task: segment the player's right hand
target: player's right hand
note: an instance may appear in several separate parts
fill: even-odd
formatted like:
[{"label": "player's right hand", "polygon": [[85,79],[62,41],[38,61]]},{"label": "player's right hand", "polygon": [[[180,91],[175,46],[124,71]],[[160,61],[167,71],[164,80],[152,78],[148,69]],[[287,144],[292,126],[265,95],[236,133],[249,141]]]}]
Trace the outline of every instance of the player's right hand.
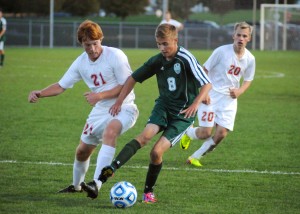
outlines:
[{"label": "player's right hand", "polygon": [[210,97],[208,94],[202,102],[204,104],[209,105],[210,103]]},{"label": "player's right hand", "polygon": [[28,100],[30,103],[36,103],[38,100],[41,94],[41,91],[33,91],[29,93]]}]

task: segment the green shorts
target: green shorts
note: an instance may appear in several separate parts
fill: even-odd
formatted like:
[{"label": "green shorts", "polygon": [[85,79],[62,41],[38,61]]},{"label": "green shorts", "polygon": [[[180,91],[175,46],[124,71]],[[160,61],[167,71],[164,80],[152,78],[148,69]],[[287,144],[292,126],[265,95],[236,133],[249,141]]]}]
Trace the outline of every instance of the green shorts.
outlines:
[{"label": "green shorts", "polygon": [[178,111],[170,110],[167,105],[163,105],[165,104],[156,101],[155,105],[151,113],[151,114],[147,123],[150,124],[155,124],[159,126],[160,127],[160,131],[163,131],[162,136],[166,137],[170,142],[173,147],[181,138],[189,127],[194,123],[195,117],[185,118],[184,119],[184,114],[179,114],[180,110],[179,108]]}]

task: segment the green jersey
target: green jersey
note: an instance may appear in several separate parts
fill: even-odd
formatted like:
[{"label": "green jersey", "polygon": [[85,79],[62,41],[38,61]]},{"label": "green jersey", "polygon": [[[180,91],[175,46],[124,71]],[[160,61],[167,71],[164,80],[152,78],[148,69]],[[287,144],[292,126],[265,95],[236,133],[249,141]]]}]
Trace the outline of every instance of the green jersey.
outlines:
[{"label": "green jersey", "polygon": [[204,85],[211,82],[201,66],[193,55],[188,51],[182,47],[179,47],[176,55],[171,61],[167,61],[164,56],[160,53],[152,57],[133,73],[132,76],[135,80],[140,83],[156,74],[156,76],[159,92],[159,96],[157,100],[161,103],[167,106],[169,110],[179,113],[181,110],[185,109],[190,106],[195,98],[199,93],[199,88]]}]

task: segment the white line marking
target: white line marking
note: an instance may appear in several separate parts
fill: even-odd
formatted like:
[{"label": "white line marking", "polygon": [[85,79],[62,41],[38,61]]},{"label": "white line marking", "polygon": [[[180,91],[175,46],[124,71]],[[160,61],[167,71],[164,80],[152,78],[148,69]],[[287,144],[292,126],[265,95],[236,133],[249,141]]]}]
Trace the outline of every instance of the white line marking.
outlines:
[{"label": "white line marking", "polygon": [[[168,167],[164,167],[164,170],[177,171],[181,170],[190,171],[212,172],[219,173],[242,173],[259,174],[263,174],[282,175],[300,175],[300,172],[293,172],[273,171],[269,171],[267,170],[263,171],[251,170],[247,169],[241,170],[235,170],[215,169],[209,169],[189,168],[184,168]],[[14,164],[21,164],[40,165],[54,165],[69,166],[73,166],[73,163],[69,163],[49,162],[31,162],[27,161],[21,162],[14,160],[0,160],[0,163],[3,164],[7,163]],[[148,169],[148,166],[131,166],[126,165],[121,167],[123,168],[142,169]]]},{"label": "white line marking", "polygon": [[257,78],[282,78],[286,75],[283,73],[277,72],[267,71],[263,71],[264,74],[260,74],[260,73],[255,75],[254,79]]}]

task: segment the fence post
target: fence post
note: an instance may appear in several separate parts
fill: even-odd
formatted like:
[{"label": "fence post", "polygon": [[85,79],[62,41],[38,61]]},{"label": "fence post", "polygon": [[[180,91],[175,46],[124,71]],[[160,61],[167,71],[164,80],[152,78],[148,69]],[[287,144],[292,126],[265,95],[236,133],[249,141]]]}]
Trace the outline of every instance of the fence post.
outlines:
[{"label": "fence post", "polygon": [[41,25],[40,28],[40,46],[42,49],[43,45],[43,39],[44,35],[43,28],[44,27],[42,23]]},{"label": "fence post", "polygon": [[77,22],[73,22],[73,47],[76,47],[77,41],[77,35],[76,37],[77,33],[77,30],[76,25],[77,27]]},{"label": "fence post", "polygon": [[119,24],[119,32],[118,36],[119,46],[120,50],[122,47],[122,39],[123,35],[122,32],[123,26],[121,21]]},{"label": "fence post", "polygon": [[29,25],[29,30],[28,28],[29,31],[29,33],[28,38],[29,36],[28,41],[28,46],[31,47],[32,45],[32,20],[29,20],[28,27]]},{"label": "fence post", "polygon": [[139,28],[137,27],[135,27],[135,48],[137,49],[139,45],[139,41],[138,43],[139,39]]}]

